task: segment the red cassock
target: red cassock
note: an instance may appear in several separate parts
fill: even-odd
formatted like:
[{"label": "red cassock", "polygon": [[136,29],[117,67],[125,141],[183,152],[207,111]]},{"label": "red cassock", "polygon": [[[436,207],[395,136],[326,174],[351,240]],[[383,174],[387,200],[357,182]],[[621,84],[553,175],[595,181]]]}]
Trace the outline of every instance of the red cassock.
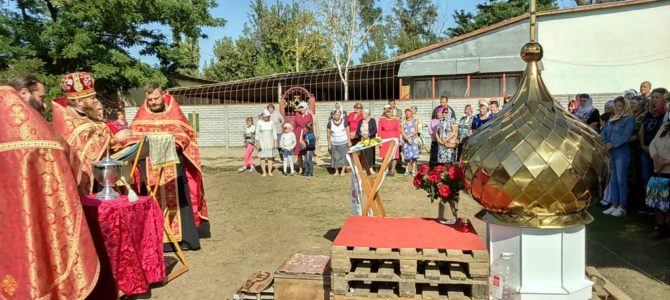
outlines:
[{"label": "red cassock", "polygon": [[91,164],[102,159],[105,154],[108,147],[113,151],[117,149],[119,145],[113,137],[109,127],[103,122],[92,120],[85,116],[80,116],[71,106],[62,106],[55,101],[52,105],[52,113],[53,117],[52,126],[54,133],[61,136],[68,145],[70,153],[70,160],[76,173],[75,177],[79,186],[79,195],[86,195],[92,192],[94,181]]},{"label": "red cassock", "polygon": [[[190,192],[190,197],[196,226],[208,221],[208,216],[202,179],[202,167],[197,140],[197,134],[174,98],[169,94],[164,94],[165,108],[163,112],[157,113],[152,112],[146,102],[140,106],[130,126],[133,135],[125,144],[130,144],[140,141],[145,135],[153,133],[167,133],[173,135],[186,160],[184,167],[185,175],[187,179]],[[165,188],[158,189],[162,192],[169,191],[164,195],[157,195],[157,198],[169,198],[166,200],[158,199],[161,205],[167,205],[169,210],[177,211],[179,207],[169,207],[178,204],[176,191],[170,192],[174,185],[173,183]],[[177,177],[175,172],[167,170],[163,176],[163,181],[168,182],[171,176]],[[179,228],[173,223],[174,234],[179,237]]]},{"label": "red cassock", "polygon": [[0,234],[0,299],[84,299],[92,290],[99,276],[99,263],[78,195],[77,185],[65,151],[65,146],[39,113],[26,104],[11,87],[1,86],[0,91],[0,161],[3,178],[0,182]]}]

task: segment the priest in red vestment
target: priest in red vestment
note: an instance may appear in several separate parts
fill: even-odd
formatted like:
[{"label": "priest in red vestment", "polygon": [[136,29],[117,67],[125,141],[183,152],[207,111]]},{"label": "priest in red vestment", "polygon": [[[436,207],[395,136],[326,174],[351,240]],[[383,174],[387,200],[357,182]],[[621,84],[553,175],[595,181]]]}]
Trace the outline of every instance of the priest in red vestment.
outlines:
[{"label": "priest in red vestment", "polygon": [[96,119],[97,113],[95,106],[96,94],[94,87],[94,80],[88,72],[79,72],[66,75],[63,80],[61,85],[66,94],[69,106],[62,106],[59,101],[52,102],[52,111],[53,119],[52,124],[54,132],[62,137],[70,147],[71,155],[79,162],[73,168],[79,170],[75,176],[79,186],[80,195],[85,195],[93,192],[94,181],[91,164],[102,159],[108,148],[117,151],[120,147],[120,143],[113,135],[105,123]]},{"label": "priest in red vestment", "polygon": [[3,175],[0,185],[1,202],[0,209],[0,281],[0,299],[84,299],[92,291],[98,278],[99,264],[96,253],[80,202],[75,180],[62,144],[42,116],[25,101],[10,86],[0,86],[0,159]]},{"label": "priest in red vestment", "polygon": [[138,142],[147,135],[156,134],[169,134],[174,136],[179,164],[166,167],[160,182],[156,182],[159,177],[159,170],[152,167],[149,161],[141,165],[144,174],[148,174],[149,185],[154,187],[157,183],[160,187],[156,196],[161,206],[168,209],[168,214],[175,237],[181,242],[183,249],[195,250],[200,249],[199,235],[209,236],[208,216],[202,179],[202,169],[196,133],[176,101],[168,94],[163,94],[161,87],[156,83],[150,83],[145,88],[145,101],[139,108],[130,126],[132,137],[128,140],[127,144]]}]

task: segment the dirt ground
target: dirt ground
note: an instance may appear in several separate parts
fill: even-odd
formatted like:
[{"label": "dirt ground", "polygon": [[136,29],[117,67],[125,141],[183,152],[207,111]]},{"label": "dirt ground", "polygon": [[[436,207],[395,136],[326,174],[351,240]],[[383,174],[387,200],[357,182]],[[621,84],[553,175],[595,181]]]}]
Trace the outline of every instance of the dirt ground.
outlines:
[{"label": "dirt ground", "polygon": [[[237,173],[239,157],[237,152],[205,150],[203,154],[205,188],[211,223],[211,238],[202,240],[202,250],[187,253],[191,266],[190,271],[165,286],[153,288],[148,298],[157,299],[232,299],[233,294],[249,275],[257,271],[274,272],[279,265],[293,253],[316,254],[328,255],[331,241],[350,212],[349,199],[350,177],[334,177],[326,173],[322,160],[313,177],[286,177],[275,171],[275,177],[262,177],[257,173]],[[606,242],[593,240],[587,243],[588,253],[587,264],[596,266],[600,272],[634,299],[661,299],[670,295],[670,287],[667,283],[655,280],[630,266],[620,253],[610,252]],[[410,177],[396,176],[385,180],[381,195],[388,216],[412,216],[435,217],[437,213],[437,203],[431,204],[423,191],[417,191],[412,187]],[[484,224],[473,217],[480,207],[466,195],[462,195],[459,215],[470,218],[481,237],[485,240]],[[666,239],[664,249],[670,249],[670,244]],[[668,259],[664,257],[661,262],[666,263],[666,271]]]}]

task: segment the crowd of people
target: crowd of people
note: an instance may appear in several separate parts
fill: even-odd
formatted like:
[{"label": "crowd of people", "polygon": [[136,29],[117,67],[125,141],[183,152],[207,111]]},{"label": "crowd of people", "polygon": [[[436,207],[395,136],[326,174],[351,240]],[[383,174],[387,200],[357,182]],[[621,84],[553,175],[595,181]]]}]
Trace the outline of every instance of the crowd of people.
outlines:
[{"label": "crowd of people", "polygon": [[[175,100],[155,83],[145,86],[145,100],[131,123],[125,120],[125,106],[114,107],[120,111],[116,120],[104,120],[102,103],[97,98],[93,77],[87,71],[65,75],[61,84],[65,97],[54,99],[51,106],[52,124],[44,118],[46,87],[36,76],[28,75],[11,78],[5,86],[0,86],[0,117],[4,126],[0,126],[0,157],[4,174],[11,176],[0,185],[4,199],[2,213],[4,226],[0,233],[0,240],[11,246],[1,248],[4,292],[22,299],[53,298],[81,299],[85,297],[107,299],[104,288],[96,287],[100,264],[80,199],[101,188],[93,178],[92,163],[102,160],[106,154],[122,150],[151,138],[153,132],[168,133],[174,137],[174,144],[163,144],[167,147],[173,147],[178,157],[161,166],[169,171],[160,172],[151,166],[153,159],[146,159],[139,163],[134,182],[129,185],[141,195],[149,195],[149,189],[158,191],[155,195],[183,249],[200,250],[199,236],[209,236],[208,216],[202,181],[202,167],[195,133]],[[168,251],[174,251],[168,243]]]},{"label": "crowd of people", "polygon": [[[567,109],[574,117],[599,133],[610,154],[611,164],[611,177],[600,205],[606,208],[603,213],[616,217],[624,216],[630,208],[645,213],[656,214],[656,229],[652,236],[670,236],[669,194],[670,168],[669,108],[670,94],[665,88],[652,88],[650,82],[645,81],[640,84],[639,92],[634,89],[627,90],[619,96],[606,102],[602,111],[594,107],[593,100],[589,94],[583,93],[568,102]],[[398,138],[401,146],[392,154],[388,176],[394,176],[397,170],[404,170],[404,175],[416,175],[420,150],[417,139],[420,135],[423,124],[417,114],[417,107],[399,108],[394,100],[390,100],[377,120],[371,117],[370,112],[359,102],[354,103],[352,112],[347,113],[338,101],[326,125],[328,151],[331,157],[330,166],[335,176],[343,176],[347,165],[346,158],[348,148],[362,140],[378,137],[382,139]],[[240,171],[253,171],[253,150],[258,150],[263,176],[272,176],[272,162],[276,148],[283,163],[283,174],[295,175],[293,157],[297,156],[298,174],[313,176],[313,158],[318,138],[314,129],[316,118],[305,101],[298,105],[295,121],[287,123],[271,103],[261,115],[261,119],[254,125],[253,118],[247,119],[245,163]],[[431,139],[429,165],[443,165],[448,166],[457,164],[464,144],[471,135],[500,112],[499,101],[478,100],[478,114],[475,114],[471,103],[465,106],[463,115],[459,119],[450,105],[448,97],[444,96],[440,98],[440,105],[433,109],[430,120],[426,125]],[[370,172],[375,173],[375,147],[364,149],[364,154],[371,167]],[[390,148],[388,143],[382,143],[377,158],[385,157]],[[509,103],[511,97],[503,97],[503,107]],[[404,162],[404,168],[397,168],[398,161]]]}]

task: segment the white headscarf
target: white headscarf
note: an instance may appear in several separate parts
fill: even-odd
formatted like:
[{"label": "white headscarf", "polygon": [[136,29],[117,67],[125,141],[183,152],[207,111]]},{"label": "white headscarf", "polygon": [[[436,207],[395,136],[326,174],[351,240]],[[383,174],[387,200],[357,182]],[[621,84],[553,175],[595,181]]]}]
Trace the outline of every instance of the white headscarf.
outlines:
[{"label": "white headscarf", "polygon": [[585,96],[589,97],[587,98],[587,104],[583,106],[580,104],[579,108],[573,112],[574,115],[583,122],[586,123],[593,112],[595,108],[593,106],[593,101],[590,95],[581,94],[580,97],[581,98]]}]

